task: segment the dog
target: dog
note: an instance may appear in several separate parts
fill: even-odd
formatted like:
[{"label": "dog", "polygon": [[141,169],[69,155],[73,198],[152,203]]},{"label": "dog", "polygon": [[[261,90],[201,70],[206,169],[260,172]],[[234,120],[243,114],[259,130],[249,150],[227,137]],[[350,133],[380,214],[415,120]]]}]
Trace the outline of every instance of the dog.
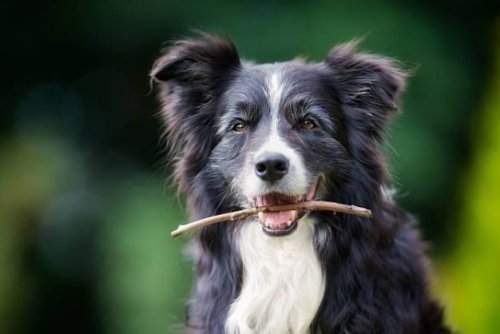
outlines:
[{"label": "dog", "polygon": [[270,64],[258,64],[241,59],[231,38],[203,34],[197,38],[181,40],[171,44],[153,65],[151,77],[157,87],[161,108],[160,113],[175,164],[174,178],[181,192],[186,194],[190,218],[194,220],[243,208],[317,200],[332,201],[364,207],[372,211],[373,219],[331,212],[302,212],[298,210],[264,213],[232,223],[221,223],[205,227],[193,235],[189,248],[196,270],[195,282],[188,305],[186,333],[352,333],[450,333],[443,320],[443,309],[428,293],[428,263],[415,219],[396,204],[392,196],[391,183],[382,149],[387,121],[398,111],[398,97],[404,88],[407,75],[394,60],[375,55],[358,53],[354,41],[333,48],[321,63],[309,63],[302,59]]}]

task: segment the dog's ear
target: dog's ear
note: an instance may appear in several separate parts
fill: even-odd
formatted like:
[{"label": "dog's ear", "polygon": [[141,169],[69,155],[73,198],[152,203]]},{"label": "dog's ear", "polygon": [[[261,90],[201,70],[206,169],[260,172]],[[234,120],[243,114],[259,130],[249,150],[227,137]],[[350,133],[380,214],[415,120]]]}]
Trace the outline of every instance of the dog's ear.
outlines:
[{"label": "dog's ear", "polygon": [[207,34],[203,34],[199,40],[185,40],[177,41],[164,51],[163,55],[154,63],[151,73],[152,79],[161,84],[168,83],[175,86],[185,87],[190,89],[209,90],[215,87],[217,83],[221,81],[225,73],[230,70],[237,68],[240,64],[238,53],[236,48],[232,41],[227,38],[220,38]]},{"label": "dog's ear", "polygon": [[166,135],[175,163],[176,179],[180,186],[185,189],[203,167],[215,142],[214,133],[215,111],[217,107],[217,98],[224,90],[223,84],[230,81],[231,74],[240,67],[240,60],[235,46],[229,39],[203,34],[198,40],[183,40],[172,44],[154,64],[151,73],[151,77],[159,89],[159,97],[161,104],[161,115],[166,127]]},{"label": "dog's ear", "polygon": [[357,126],[378,135],[383,128],[387,117],[393,112],[398,111],[398,97],[404,88],[407,73],[398,67],[395,61],[388,58],[375,55],[356,53],[355,49],[358,43],[356,40],[336,47],[330,51],[325,61],[326,65],[330,72],[332,83],[339,97],[340,101],[347,108],[346,113],[355,113],[347,116],[356,118]]}]

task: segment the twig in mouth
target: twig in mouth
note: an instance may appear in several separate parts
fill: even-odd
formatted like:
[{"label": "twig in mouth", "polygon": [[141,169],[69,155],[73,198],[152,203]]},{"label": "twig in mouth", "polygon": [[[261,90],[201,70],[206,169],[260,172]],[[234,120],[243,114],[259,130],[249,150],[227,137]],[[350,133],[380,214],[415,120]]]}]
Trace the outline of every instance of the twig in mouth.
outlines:
[{"label": "twig in mouth", "polygon": [[236,221],[256,214],[260,212],[272,212],[298,210],[309,211],[328,211],[339,212],[362,217],[369,218],[373,217],[371,211],[365,208],[333,202],[321,201],[306,201],[306,202],[268,206],[250,208],[218,215],[212,216],[183,225],[179,225],[177,229],[171,232],[171,237],[176,237],[184,233],[194,229],[225,221]]}]

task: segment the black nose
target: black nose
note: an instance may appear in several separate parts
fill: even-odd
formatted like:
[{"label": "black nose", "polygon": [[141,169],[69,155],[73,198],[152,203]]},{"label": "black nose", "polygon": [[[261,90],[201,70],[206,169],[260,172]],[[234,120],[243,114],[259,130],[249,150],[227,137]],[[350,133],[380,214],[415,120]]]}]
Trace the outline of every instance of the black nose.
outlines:
[{"label": "black nose", "polygon": [[255,166],[255,171],[257,175],[262,179],[266,181],[274,182],[280,179],[287,174],[289,167],[289,162],[287,158],[282,154],[278,153],[266,153],[257,158]]}]

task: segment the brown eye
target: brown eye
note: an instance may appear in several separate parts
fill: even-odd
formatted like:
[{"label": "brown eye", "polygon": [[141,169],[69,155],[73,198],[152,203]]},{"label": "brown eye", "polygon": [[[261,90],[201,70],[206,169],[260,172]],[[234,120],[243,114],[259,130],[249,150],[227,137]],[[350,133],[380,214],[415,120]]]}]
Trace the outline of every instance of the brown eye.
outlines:
[{"label": "brown eye", "polygon": [[239,123],[234,124],[232,128],[233,131],[238,133],[242,133],[247,131],[248,127],[245,123],[241,122],[237,122]]},{"label": "brown eye", "polygon": [[316,128],[316,126],[315,122],[309,119],[303,119],[300,124],[300,128],[306,130],[310,130]]}]

